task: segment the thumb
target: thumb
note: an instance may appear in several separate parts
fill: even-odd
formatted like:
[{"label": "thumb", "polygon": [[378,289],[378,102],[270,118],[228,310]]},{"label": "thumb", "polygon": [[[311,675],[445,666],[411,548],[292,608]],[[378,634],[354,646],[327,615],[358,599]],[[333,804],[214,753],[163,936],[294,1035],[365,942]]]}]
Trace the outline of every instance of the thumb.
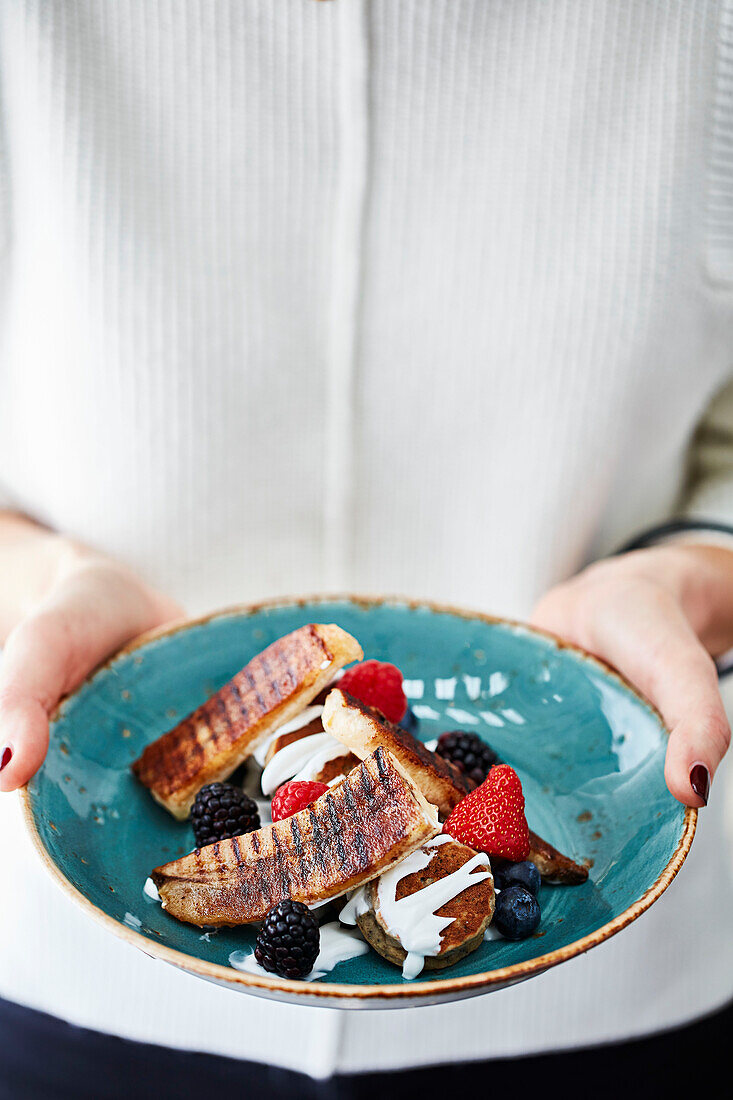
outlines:
[{"label": "thumb", "polygon": [[40,767],[47,751],[49,735],[49,714],[61,698],[67,678],[67,662],[68,648],[63,645],[63,625],[52,616],[27,619],[9,635],[0,663],[0,791],[11,791],[23,785]]}]

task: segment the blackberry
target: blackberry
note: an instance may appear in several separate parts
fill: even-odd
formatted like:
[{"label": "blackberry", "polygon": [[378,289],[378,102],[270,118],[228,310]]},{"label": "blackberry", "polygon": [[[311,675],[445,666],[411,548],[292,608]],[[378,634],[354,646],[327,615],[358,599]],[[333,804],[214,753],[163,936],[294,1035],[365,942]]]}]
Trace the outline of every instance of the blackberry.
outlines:
[{"label": "blackberry", "polygon": [[475,733],[459,730],[445,732],[439,737],[436,752],[459,767],[462,771],[478,785],[486,778],[491,767],[500,762],[498,756],[489,745],[482,741]]},{"label": "blackberry", "polygon": [[194,802],[191,813],[196,845],[200,848],[213,843],[240,835],[260,828],[259,812],[256,803],[239,788],[232,784],[216,782],[203,787],[198,793]]},{"label": "blackberry", "polygon": [[255,957],[258,963],[268,971],[276,973],[283,977],[293,979],[305,977],[313,968],[320,948],[320,933],[316,917],[304,904],[287,899],[269,909],[255,943]]}]

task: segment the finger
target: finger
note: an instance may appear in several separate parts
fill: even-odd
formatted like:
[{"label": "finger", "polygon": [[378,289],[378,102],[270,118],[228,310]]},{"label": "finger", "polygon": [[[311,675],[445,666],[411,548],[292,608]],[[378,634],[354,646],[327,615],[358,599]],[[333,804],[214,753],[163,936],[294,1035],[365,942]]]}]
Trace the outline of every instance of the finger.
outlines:
[{"label": "finger", "polygon": [[707,803],[711,781],[729,746],[730,740],[730,728],[719,691],[717,676],[713,662],[701,645],[697,642],[684,653],[680,652],[676,678],[666,675],[658,690],[658,705],[671,730],[665,765],[665,779],[672,794],[685,804],[699,807]]},{"label": "finger", "polygon": [[37,700],[26,696],[14,696],[9,693],[0,699],[0,792],[10,792],[24,785],[40,767],[46,755],[49,737],[49,723],[48,712]]},{"label": "finger", "polygon": [[28,620],[11,633],[7,641],[0,667],[0,765],[0,791],[11,791],[24,784],[37,771],[44,759],[48,744],[50,712],[61,696],[66,678],[65,660],[60,628],[52,621],[45,619],[40,621]]}]

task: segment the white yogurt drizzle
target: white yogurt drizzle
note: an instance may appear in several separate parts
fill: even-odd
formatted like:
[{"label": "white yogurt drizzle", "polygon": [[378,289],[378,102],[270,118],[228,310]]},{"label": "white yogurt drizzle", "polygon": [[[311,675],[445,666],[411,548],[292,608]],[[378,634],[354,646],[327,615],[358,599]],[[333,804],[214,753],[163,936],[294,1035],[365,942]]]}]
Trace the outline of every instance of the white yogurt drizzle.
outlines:
[{"label": "white yogurt drizzle", "polygon": [[347,754],[349,750],[341,743],[332,738],[331,743],[324,746],[320,751],[316,752],[313,756],[299,772],[293,777],[295,781],[307,781],[311,780],[321,771],[325,764],[331,760]]},{"label": "white yogurt drizzle", "polygon": [[[435,851],[425,851],[451,841],[449,836],[441,833],[380,877],[377,883],[377,902],[382,921],[388,933],[398,940],[407,954],[403,964],[403,979],[412,980],[422,972],[425,958],[436,956],[440,952],[442,933],[455,918],[437,916],[436,911],[468,888],[490,877],[488,856],[479,852],[453,873],[397,901],[396,896],[397,885],[402,878],[425,869],[435,855]],[[370,909],[362,886],[349,900],[340,915],[340,920],[347,924],[355,924],[357,916],[366,913]],[[478,872],[476,868],[484,866],[487,870]]]},{"label": "white yogurt drizzle", "polygon": [[264,768],[267,753],[274,740],[283,735],[298,731],[321,716],[324,708],[320,705],[308,706],[297,716],[271,733],[255,751],[253,755],[255,760],[260,766]]},{"label": "white yogurt drizzle", "polygon": [[[329,972],[340,962],[366,954],[369,950],[368,944],[357,933],[341,928],[337,921],[322,925],[320,929],[320,949],[312,971],[303,980],[311,981],[322,977]],[[277,976],[270,973],[260,966],[255,957],[253,950],[232,952],[229,957],[229,964],[237,970],[272,978]]]},{"label": "white yogurt drizzle", "polygon": [[284,783],[291,779],[304,780],[311,779],[327,761],[347,753],[345,747],[328,733],[321,733],[302,738],[286,746],[276,753],[264,769],[261,779],[261,788],[264,795],[271,795]]},{"label": "white yogurt drizzle", "polygon": [[366,896],[366,886],[361,886],[353,892],[346,903],[341,910],[339,916],[339,921],[344,924],[352,926],[356,925],[358,917],[366,914],[371,908]]}]

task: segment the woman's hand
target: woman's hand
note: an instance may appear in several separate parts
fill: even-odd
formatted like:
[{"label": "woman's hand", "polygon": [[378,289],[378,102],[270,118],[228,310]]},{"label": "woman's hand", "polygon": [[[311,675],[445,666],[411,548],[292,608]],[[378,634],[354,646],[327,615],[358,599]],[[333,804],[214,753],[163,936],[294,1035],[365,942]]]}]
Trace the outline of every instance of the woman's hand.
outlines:
[{"label": "woman's hand", "polygon": [[7,635],[0,665],[0,791],[11,791],[23,785],[41,766],[48,746],[49,715],[62,697],[82,681],[98,664],[132,638],[183,614],[173,602],[146,587],[129,568],[19,521],[3,545],[5,581],[10,576],[33,597],[27,610],[15,596],[6,598],[0,607],[0,628],[5,624]]},{"label": "woman's hand", "polygon": [[730,728],[721,699],[713,658],[733,646],[733,551],[714,547],[677,544],[638,551],[594,564],[569,581],[553,588],[540,600],[533,613],[532,623],[592,652],[614,666],[659,709],[672,733],[666,755],[665,778],[671,793],[685,805],[700,806],[707,802],[711,780],[730,743]]}]

